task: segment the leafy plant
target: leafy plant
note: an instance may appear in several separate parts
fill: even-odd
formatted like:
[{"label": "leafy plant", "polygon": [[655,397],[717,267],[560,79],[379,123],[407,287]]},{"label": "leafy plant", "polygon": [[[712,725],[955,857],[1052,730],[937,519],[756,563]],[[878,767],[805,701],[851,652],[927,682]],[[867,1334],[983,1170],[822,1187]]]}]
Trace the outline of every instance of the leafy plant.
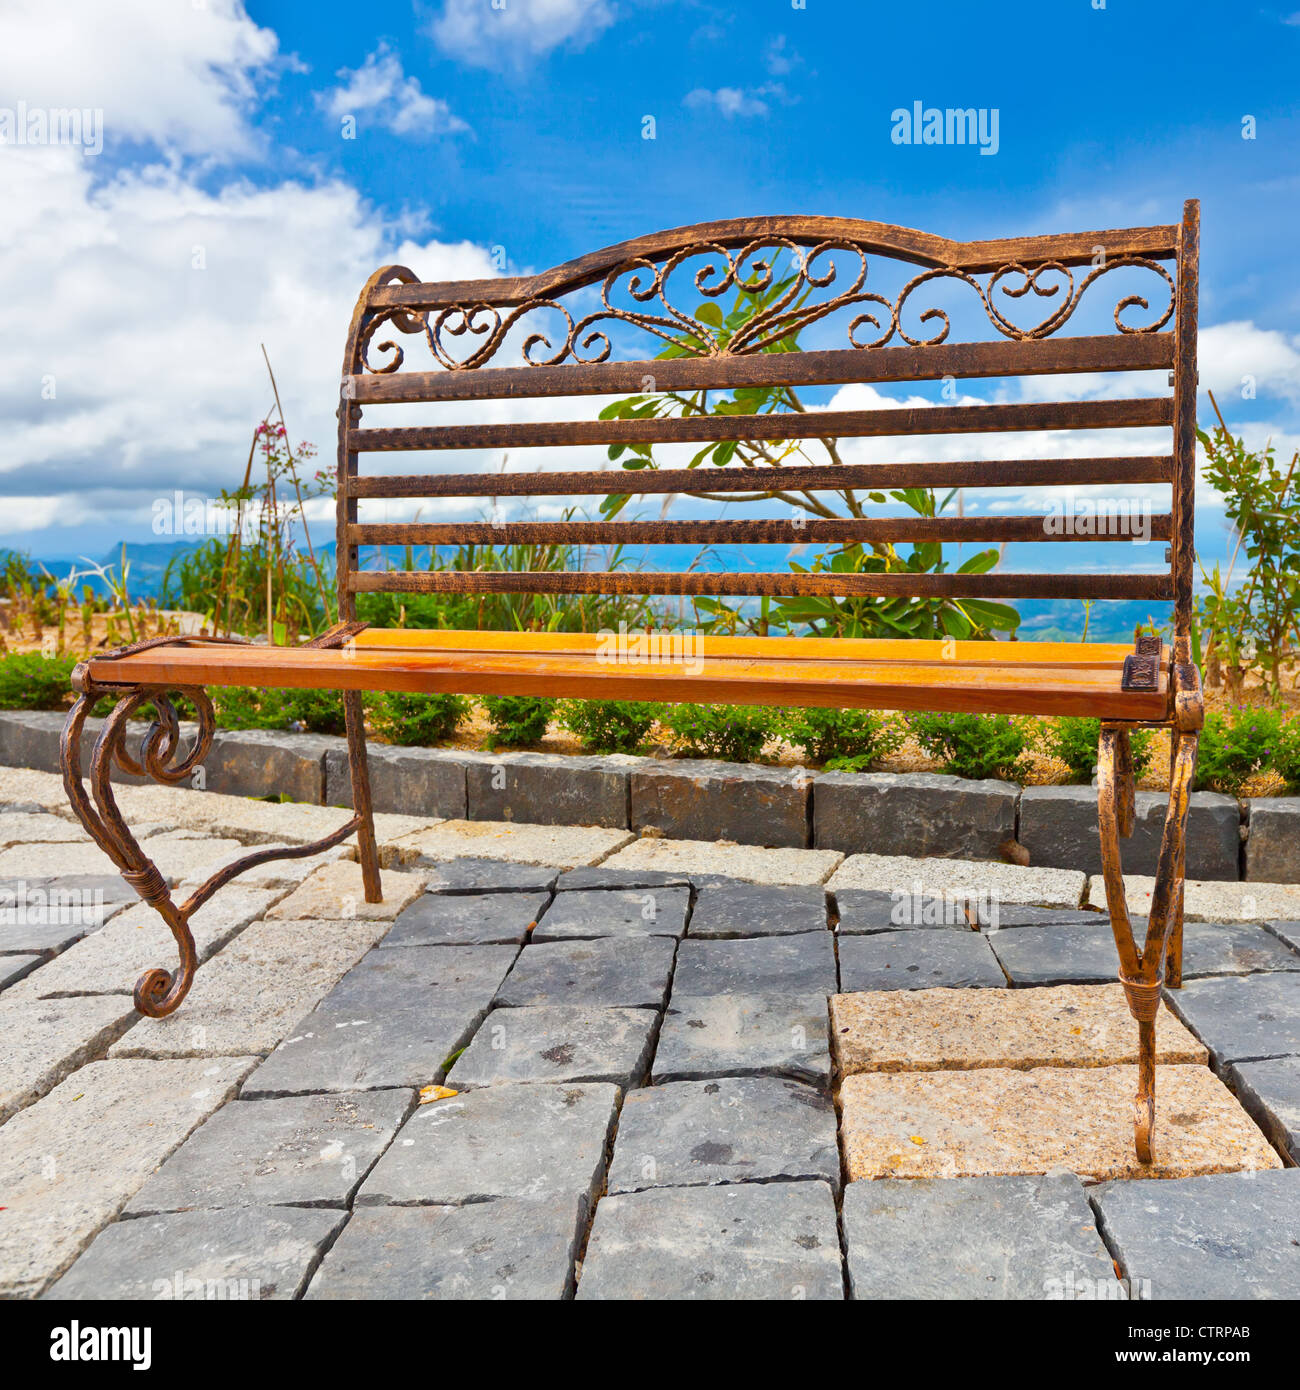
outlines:
[{"label": "leafy plant", "polygon": [[285,716],[288,724],[315,733],[331,735],[344,735],[346,727],[343,692],[334,690],[292,689],[283,692]]},{"label": "leafy plant", "polygon": [[256,729],[285,729],[288,723],[283,690],[267,688],[220,687],[212,690],[211,695],[218,726],[233,730]]},{"label": "leafy plant", "polygon": [[[1243,440],[1231,435],[1211,394],[1219,424],[1212,434],[1197,431],[1206,456],[1205,477],[1224,498],[1225,513],[1239,535],[1227,576],[1220,579],[1217,564],[1212,576],[1202,568],[1209,592],[1200,601],[1198,615],[1210,630],[1212,650],[1228,659],[1230,684],[1235,695],[1241,690],[1239,674],[1244,658],[1258,668],[1274,700],[1278,696],[1283,665],[1294,655],[1300,613],[1300,452],[1294,454],[1285,469],[1276,459],[1271,442],[1260,453],[1246,450]],[[1242,549],[1251,563],[1248,581],[1234,592],[1230,582],[1237,555]]]},{"label": "leafy plant", "polygon": [[810,761],[824,764],[835,770],[857,771],[866,769],[897,749],[907,733],[893,718],[869,710],[816,708],[787,710],[780,722],[780,731],[789,743],[802,749]]},{"label": "leafy plant", "polygon": [[[706,630],[720,632],[753,631],[765,635],[772,626],[824,636],[870,637],[977,638],[1018,627],[1020,615],[1008,606],[976,599],[808,595],[774,603],[764,598],[754,610],[707,597],[695,600],[696,615]],[[730,440],[704,445],[686,465],[700,471],[700,484],[687,495],[708,501],[773,500],[805,519],[864,518],[868,508],[894,501],[927,518],[939,515],[955,499],[955,488],[939,500],[930,488],[860,493],[848,488],[822,493],[794,491],[783,485],[779,471],[785,463],[842,463],[836,439],[811,441]],[[799,352],[800,311],[812,287],[799,291],[797,274],[784,272],[778,259],[767,274],[747,280],[737,276],[735,296],[729,307],[712,293],[694,312],[699,331],[685,331],[658,354],[658,361],[723,351],[739,335],[763,353]],[[676,417],[782,415],[807,409],[799,394],[788,386],[746,386],[729,391],[652,391],[613,401],[600,412],[600,419],[639,420]],[[918,543],[904,556],[888,541],[846,544],[816,556],[808,566],[790,559],[790,570],[799,574],[942,573],[950,568],[939,543]],[[753,470],[753,493],[711,493],[708,468],[729,466]],[[658,468],[653,444],[611,444],[608,457],[631,472]],[[971,555],[957,573],[985,573],[999,562],[996,549]],[[628,492],[607,497],[600,507],[607,519],[619,514],[636,494],[634,477],[629,479]]]},{"label": "leafy plant", "polygon": [[374,697],[370,712],[370,721],[375,731],[391,743],[406,746],[432,746],[453,736],[459,725],[469,715],[470,703],[465,697],[454,694],[438,694],[430,695],[399,692],[384,692]]},{"label": "leafy plant", "polygon": [[1300,737],[1294,726],[1286,726],[1282,710],[1269,707],[1238,707],[1228,712],[1210,712],[1200,735],[1196,773],[1196,786],[1236,795],[1252,775],[1275,765],[1275,759],[1294,777],[1296,770],[1296,745]]},{"label": "leafy plant", "polygon": [[[1043,725],[1043,743],[1047,751],[1067,765],[1073,782],[1090,782],[1096,768],[1100,733],[1100,719],[1080,716],[1058,716]],[[1154,754],[1153,739],[1150,730],[1132,730],[1129,735],[1134,774],[1140,778],[1148,771]]]},{"label": "leafy plant", "polygon": [[487,714],[491,729],[489,747],[515,747],[538,743],[543,738],[557,703],[555,699],[543,697],[519,696],[486,696],[480,702]]},{"label": "leafy plant", "polygon": [[640,750],[661,712],[661,706],[651,702],[606,700],[566,700],[558,706],[558,718],[562,727],[577,737],[584,751],[595,753],[636,753]]},{"label": "leafy plant", "polygon": [[75,662],[68,656],[45,656],[38,652],[12,654],[0,657],[0,709],[52,710],[64,708],[70,691],[70,679]]},{"label": "leafy plant", "polygon": [[723,706],[686,703],[670,706],[663,721],[680,742],[682,752],[690,756],[738,762],[753,762],[760,757],[764,745],[773,735],[778,721],[772,709],[755,706]]},{"label": "leafy plant", "polygon": [[997,777],[1015,779],[1025,772],[1024,752],[1029,739],[1029,732],[1024,723],[1003,715],[984,715],[968,713],[917,713],[906,716],[907,726],[922,748],[931,756],[941,761],[942,771],[964,777],[978,779]]}]

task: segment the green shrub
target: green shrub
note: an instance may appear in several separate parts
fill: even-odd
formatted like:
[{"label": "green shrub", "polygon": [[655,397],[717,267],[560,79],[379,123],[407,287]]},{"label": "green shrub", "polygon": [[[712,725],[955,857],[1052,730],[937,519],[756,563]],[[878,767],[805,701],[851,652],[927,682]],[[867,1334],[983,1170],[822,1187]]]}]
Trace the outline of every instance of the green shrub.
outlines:
[{"label": "green shrub", "polygon": [[391,743],[406,746],[430,746],[449,739],[469,713],[470,703],[464,696],[452,694],[429,695],[398,692],[384,692],[374,697],[370,712],[370,721],[375,731]]},{"label": "green shrub", "polygon": [[566,700],[559,707],[558,716],[561,726],[577,737],[585,751],[593,753],[635,753],[641,748],[650,730],[661,713],[661,705],[649,702],[602,700]]},{"label": "green shrub", "polygon": [[1272,766],[1285,782],[1287,793],[1292,794],[1300,793],[1300,719],[1292,718],[1284,723],[1281,728],[1281,736],[1270,760]]},{"label": "green shrub", "polygon": [[940,761],[944,772],[975,779],[998,777],[1014,779],[1024,774],[1025,762],[1022,756],[1030,735],[1023,722],[1012,720],[1008,715],[983,715],[967,713],[915,713],[907,716],[906,724],[924,751]]},{"label": "green shrub", "polygon": [[1255,773],[1275,766],[1285,779],[1288,771],[1295,776],[1300,755],[1295,748],[1299,737],[1296,728],[1285,724],[1282,711],[1270,708],[1239,707],[1228,713],[1208,713],[1200,736],[1195,784],[1198,789],[1208,788],[1234,795],[1240,792],[1247,779]]},{"label": "green shrub", "polygon": [[9,654],[0,659],[0,709],[51,710],[63,708],[70,690],[70,679],[75,663],[71,657],[47,657],[38,652]]},{"label": "green shrub", "polygon": [[346,731],[343,692],[331,690],[291,689],[283,692],[286,719],[289,725],[300,725],[309,732],[332,735],[343,735]]},{"label": "green shrub", "polygon": [[288,722],[284,698],[287,691],[265,688],[219,687],[210,691],[218,727],[230,730],[255,729],[284,729]]},{"label": "green shrub", "polygon": [[758,759],[766,742],[773,734],[779,721],[775,711],[765,707],[688,704],[670,706],[664,721],[680,742],[682,752],[689,756],[719,759],[736,762],[750,762]]},{"label": "green shrub", "polygon": [[485,696],[480,702],[487,714],[491,729],[488,748],[524,746],[537,743],[543,738],[557,703],[555,699],[543,697],[515,696]]},{"label": "green shrub", "polygon": [[[1073,782],[1090,782],[1096,769],[1100,729],[1100,719],[1077,716],[1060,716],[1044,724],[1043,743],[1047,751],[1067,765]],[[1134,773],[1139,779],[1149,770],[1154,752],[1152,732],[1148,730],[1132,730],[1129,735]]]},{"label": "green shrub", "polygon": [[809,760],[840,770],[864,770],[898,748],[905,737],[905,730],[892,718],[870,710],[818,708],[786,710],[778,720],[779,733],[792,745],[801,749]]}]

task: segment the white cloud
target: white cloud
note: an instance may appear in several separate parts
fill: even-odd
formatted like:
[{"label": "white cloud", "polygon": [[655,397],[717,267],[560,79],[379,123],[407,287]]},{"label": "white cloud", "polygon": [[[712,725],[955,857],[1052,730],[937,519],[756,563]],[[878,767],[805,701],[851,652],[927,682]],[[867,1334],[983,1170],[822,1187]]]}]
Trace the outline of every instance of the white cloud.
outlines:
[{"label": "white cloud", "polygon": [[1233,321],[1202,328],[1199,335],[1198,358],[1201,389],[1214,391],[1221,404],[1231,395],[1237,395],[1247,386],[1259,394],[1281,395],[1293,401],[1300,400],[1300,338],[1288,336],[1276,330],[1262,329],[1250,321]]},{"label": "white cloud", "polygon": [[[9,197],[0,204],[0,239],[22,253],[0,259],[0,406],[8,425],[0,442],[0,493],[4,493],[2,531],[99,519],[106,528],[149,521],[151,499],[181,487],[207,497],[239,483],[252,427],[270,404],[259,344],[266,342],[293,437],[314,440],[329,467],[344,336],[356,296],[369,273],[385,262],[405,263],[426,280],[491,277],[489,252],[471,243],[403,242],[350,185],[340,182],[255,187],[239,181],[210,192],[173,167],[132,171],[96,188],[81,156],[67,149],[6,150]],[[422,343],[408,339],[412,362]]]},{"label": "white cloud", "polygon": [[318,96],[318,100],[327,112],[336,119],[370,112],[378,123],[398,135],[429,136],[465,132],[470,128],[452,112],[447,102],[424,93],[417,78],[405,74],[400,59],[382,42],[358,70],[340,69],[336,75],[346,80],[344,84]]},{"label": "white cloud", "polygon": [[772,82],[753,88],[724,87],[714,90],[697,88],[688,93],[683,101],[688,108],[697,110],[715,109],[725,118],[766,116],[769,112],[772,99],[786,102],[788,98],[783,84]]},{"label": "white cloud", "polygon": [[278,54],[276,33],[253,23],[240,0],[207,0],[203,6],[164,0],[60,0],[56,18],[49,0],[6,0],[3,44],[0,48],[0,87],[6,103],[25,102],[28,108],[102,109],[107,141],[147,141],[187,153],[223,157],[247,153],[254,143],[244,117],[256,95],[255,81],[269,73]]},{"label": "white cloud", "polygon": [[615,21],[614,8],[605,0],[510,0],[498,9],[488,0],[447,0],[428,30],[443,51],[470,64],[490,68],[519,67],[562,46],[578,49],[588,46]]}]

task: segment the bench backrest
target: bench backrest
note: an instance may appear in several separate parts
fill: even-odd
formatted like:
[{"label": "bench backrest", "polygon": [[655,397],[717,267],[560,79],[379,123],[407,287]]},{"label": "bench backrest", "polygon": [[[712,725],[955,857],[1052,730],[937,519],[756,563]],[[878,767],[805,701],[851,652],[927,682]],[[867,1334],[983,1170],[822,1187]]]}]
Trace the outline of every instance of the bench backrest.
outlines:
[{"label": "bench backrest", "polygon": [[[1177,225],[962,243],[899,227],[840,218],[785,216],[700,224],[625,242],[534,276],[424,284],[405,266],[385,266],[370,278],[356,304],[345,352],[338,452],[338,581],[342,617],[354,617],[357,592],[574,592],[700,595],[878,595],[1172,600],[1177,635],[1189,631],[1192,594],[1199,204],[1191,200]],[[1168,545],[1156,567],[1147,552],[1116,544],[1114,569],[1071,574],[1068,545],[1049,573],[812,573],[639,569],[593,572],[428,572],[361,568],[359,547],[522,543],[795,545],[845,542],[1018,542],[1108,538],[1016,508],[1016,489],[1104,487],[1111,490],[1152,484],[1169,487],[1169,508],[1150,518],[1150,538]],[[706,491],[713,500],[752,499],[759,488],[804,496],[851,487],[866,493],[909,488],[1004,488],[1005,504],[974,515],[849,515],[765,517],[694,520],[413,521],[359,524],[358,503],[367,499],[588,498],[631,493],[656,499]],[[1087,435],[1053,437],[1048,457],[904,462],[795,462],[768,470],[731,466],[517,470],[528,450],[648,444],[705,447],[727,440],[810,441],[1017,431],[1082,431],[1171,428],[1171,446],[1150,454],[1097,457]],[[940,406],[735,413],[601,419],[588,397],[781,386],[796,388],[1159,370],[1160,394]],[[508,472],[496,452],[470,473],[359,470],[360,455],[452,450],[510,451]],[[772,300],[728,338],[718,321],[739,292]],[[384,411],[418,403],[438,405],[442,423],[385,425]],[[1080,335],[1076,328],[1103,302],[1115,326]],[[524,422],[500,423],[501,402],[536,401]],[[957,319],[977,325],[969,341],[951,341]],[[882,276],[882,266],[909,278],[894,292]],[[783,266],[792,289],[770,299]],[[693,318],[699,300],[722,311]],[[785,351],[798,331],[801,351]]]}]

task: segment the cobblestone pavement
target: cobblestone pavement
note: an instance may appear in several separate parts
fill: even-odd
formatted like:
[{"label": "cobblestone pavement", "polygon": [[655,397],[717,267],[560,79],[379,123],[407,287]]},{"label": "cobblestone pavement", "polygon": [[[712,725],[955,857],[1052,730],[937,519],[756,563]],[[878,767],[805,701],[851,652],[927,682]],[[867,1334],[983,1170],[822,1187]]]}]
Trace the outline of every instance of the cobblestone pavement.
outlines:
[{"label": "cobblestone pavement", "polygon": [[[129,997],[137,973],[173,961],[168,935],[68,821],[57,778],[0,768],[0,1191],[0,1295],[64,1298],[1061,1298],[1300,1298],[1300,924],[1278,920],[1189,924],[1186,985],[1160,1017],[1159,1176],[1135,1176],[1129,1120],[1135,1031],[1117,987],[1105,915],[1085,905],[1086,882],[963,862],[846,860],[836,853],[639,841],[613,830],[381,819],[386,903],[367,908],[349,851],[271,866],[219,894],[195,919],[203,967],[189,999],[169,1020],[139,1020]],[[312,839],[345,814],[166,789],[125,787],[120,798],[174,883],[195,878],[243,844]],[[971,914],[932,894],[948,873],[980,899]]]}]

